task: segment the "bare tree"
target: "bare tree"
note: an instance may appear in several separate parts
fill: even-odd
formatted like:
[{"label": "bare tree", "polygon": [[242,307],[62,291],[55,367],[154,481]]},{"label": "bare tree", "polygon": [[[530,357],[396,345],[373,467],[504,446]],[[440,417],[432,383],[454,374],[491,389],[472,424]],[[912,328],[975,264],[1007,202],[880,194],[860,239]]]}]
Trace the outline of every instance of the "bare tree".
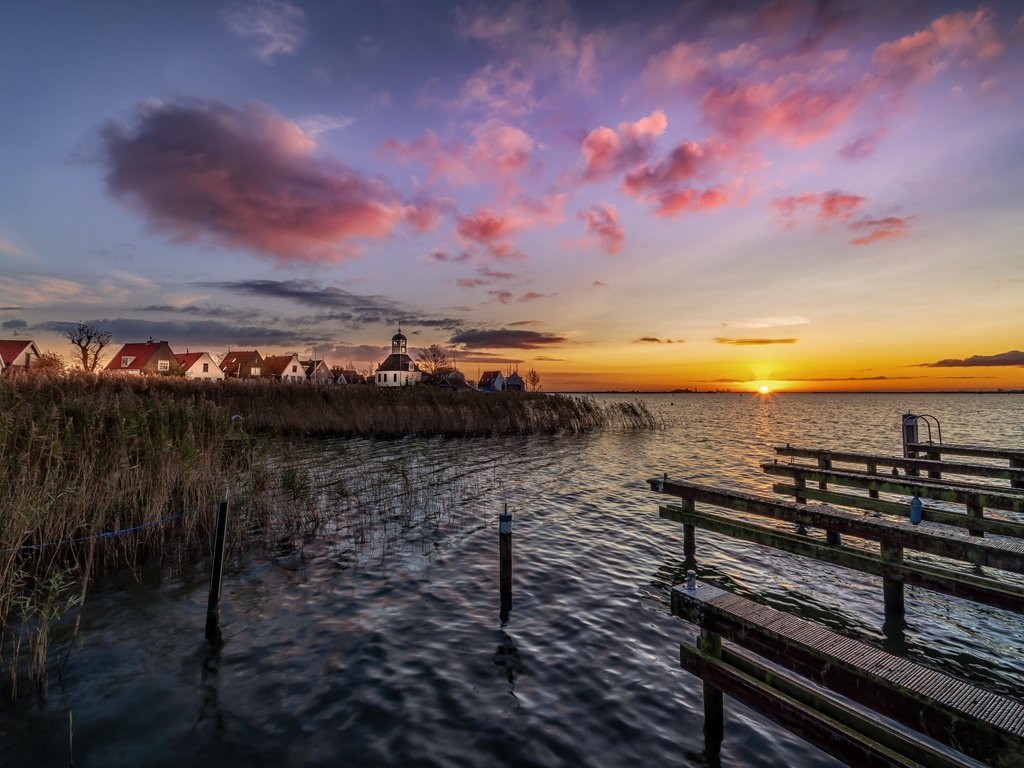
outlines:
[{"label": "bare tree", "polygon": [[421,350],[418,357],[421,369],[428,375],[433,376],[454,370],[454,365],[446,349],[440,345],[433,344],[429,347]]},{"label": "bare tree", "polygon": [[535,392],[540,389],[541,376],[533,367],[526,372],[524,379],[525,383],[529,386],[531,391]]},{"label": "bare tree", "polygon": [[80,364],[82,369],[88,371],[95,371],[100,361],[100,355],[103,349],[109,345],[113,335],[108,331],[101,331],[89,323],[79,322],[75,328],[67,330],[65,334],[71,344],[79,350],[76,354],[80,357]]}]

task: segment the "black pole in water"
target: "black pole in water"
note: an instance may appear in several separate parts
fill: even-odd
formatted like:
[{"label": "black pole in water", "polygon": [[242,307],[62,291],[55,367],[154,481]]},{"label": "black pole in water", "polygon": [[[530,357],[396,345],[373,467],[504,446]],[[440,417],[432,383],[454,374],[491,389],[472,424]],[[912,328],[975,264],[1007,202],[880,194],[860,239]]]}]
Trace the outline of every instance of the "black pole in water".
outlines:
[{"label": "black pole in water", "polygon": [[205,635],[209,643],[214,646],[219,646],[222,642],[219,625],[220,617],[220,608],[223,573],[223,565],[226,543],[226,535],[228,504],[226,499],[220,502],[219,508],[209,595]]},{"label": "black pole in water", "polygon": [[500,582],[500,619],[503,623],[507,622],[512,603],[512,516],[505,505],[504,512],[499,515]]}]

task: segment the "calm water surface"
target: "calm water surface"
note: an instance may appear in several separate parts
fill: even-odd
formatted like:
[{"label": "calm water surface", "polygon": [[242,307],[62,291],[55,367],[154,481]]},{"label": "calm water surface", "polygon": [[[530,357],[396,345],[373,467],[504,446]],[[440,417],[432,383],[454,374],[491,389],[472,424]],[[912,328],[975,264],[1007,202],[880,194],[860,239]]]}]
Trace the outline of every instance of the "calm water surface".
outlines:
[{"label": "calm water surface", "polygon": [[[214,654],[202,638],[207,587],[204,566],[184,576],[159,569],[107,579],[93,590],[83,611],[79,639],[70,645],[70,620],[56,641],[49,698],[0,704],[0,766],[68,765],[70,735],[75,766],[194,765],[315,766],[566,766],[717,765],[704,754],[701,683],[678,667],[678,642],[692,638],[691,626],[668,615],[669,586],[683,580],[681,525],[661,521],[644,479],[663,473],[770,495],[771,481],[757,466],[781,443],[900,453],[899,416],[908,410],[938,417],[946,442],[1024,447],[1024,396],[934,395],[757,396],[680,394],[641,397],[667,424],[655,433],[546,438],[391,442],[329,441],[306,445],[288,460],[310,473],[319,504],[330,514],[346,477],[410,473],[419,492],[388,494],[388,483],[356,514],[349,508],[299,548],[233,559],[225,579],[224,648]],[[698,531],[699,575],[741,593],[1021,698],[1024,687],[1024,621],[1015,615],[908,587],[906,626],[884,632],[880,580]],[[722,766],[834,766],[836,761],[728,698]],[[499,620],[497,512],[504,502],[514,514],[514,604],[506,623]],[[61,684],[56,670],[67,654]]]}]

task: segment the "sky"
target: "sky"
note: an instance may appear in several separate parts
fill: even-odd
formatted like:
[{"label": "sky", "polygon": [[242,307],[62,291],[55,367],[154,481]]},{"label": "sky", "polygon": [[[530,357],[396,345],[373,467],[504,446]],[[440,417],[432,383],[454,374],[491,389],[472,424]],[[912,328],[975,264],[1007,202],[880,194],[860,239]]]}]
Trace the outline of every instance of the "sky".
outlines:
[{"label": "sky", "polygon": [[41,349],[72,355],[63,333],[81,320],[113,333],[112,354],[121,343],[166,339],[176,351],[253,349],[372,370],[386,355],[399,323],[413,353],[434,343],[447,347],[469,379],[488,369],[537,369],[544,390],[977,390],[1024,388],[1024,17],[1020,3],[846,2],[448,2],[420,0],[69,3],[44,1],[0,6],[0,338],[33,338]]}]

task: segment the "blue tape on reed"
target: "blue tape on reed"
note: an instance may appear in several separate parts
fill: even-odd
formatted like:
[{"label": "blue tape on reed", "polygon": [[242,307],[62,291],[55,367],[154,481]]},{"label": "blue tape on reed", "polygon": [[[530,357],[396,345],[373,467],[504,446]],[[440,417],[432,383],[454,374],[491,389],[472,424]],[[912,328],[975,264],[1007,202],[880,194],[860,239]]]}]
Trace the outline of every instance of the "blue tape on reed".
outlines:
[{"label": "blue tape on reed", "polygon": [[94,539],[103,539],[112,538],[132,532],[165,524],[174,520],[185,517],[188,513],[180,513],[163,519],[113,531],[105,532],[88,536],[45,543],[0,549],[0,553],[7,553],[17,551],[37,550],[61,545],[81,543]]}]

